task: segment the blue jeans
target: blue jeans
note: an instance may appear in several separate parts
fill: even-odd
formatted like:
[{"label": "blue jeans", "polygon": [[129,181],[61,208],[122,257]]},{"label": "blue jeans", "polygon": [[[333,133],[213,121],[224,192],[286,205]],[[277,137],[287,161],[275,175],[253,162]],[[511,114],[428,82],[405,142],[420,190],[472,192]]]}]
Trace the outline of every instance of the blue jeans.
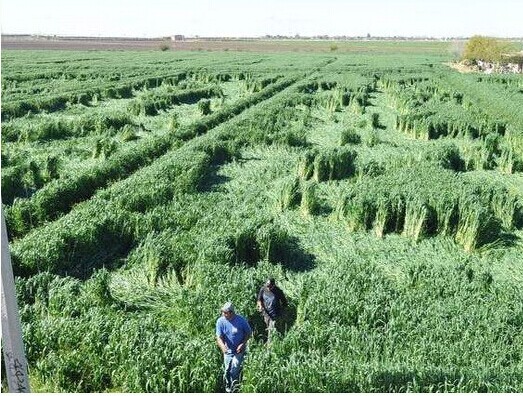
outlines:
[{"label": "blue jeans", "polygon": [[226,391],[230,392],[236,390],[239,384],[239,379],[245,354],[245,350],[244,352],[234,354],[232,352],[224,354],[224,370],[225,368],[224,376]]}]

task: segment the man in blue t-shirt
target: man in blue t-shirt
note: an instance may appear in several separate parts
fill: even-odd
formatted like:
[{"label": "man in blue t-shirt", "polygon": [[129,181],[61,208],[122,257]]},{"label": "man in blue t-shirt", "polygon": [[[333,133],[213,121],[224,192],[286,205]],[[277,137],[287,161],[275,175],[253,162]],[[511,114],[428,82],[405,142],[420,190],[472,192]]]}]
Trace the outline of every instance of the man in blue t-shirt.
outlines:
[{"label": "man in blue t-shirt", "polygon": [[227,393],[235,391],[238,385],[242,366],[245,354],[247,342],[252,334],[251,328],[245,318],[235,313],[233,304],[228,302],[221,308],[222,316],[216,321],[216,331],[217,343],[224,355],[224,375],[226,390]]}]

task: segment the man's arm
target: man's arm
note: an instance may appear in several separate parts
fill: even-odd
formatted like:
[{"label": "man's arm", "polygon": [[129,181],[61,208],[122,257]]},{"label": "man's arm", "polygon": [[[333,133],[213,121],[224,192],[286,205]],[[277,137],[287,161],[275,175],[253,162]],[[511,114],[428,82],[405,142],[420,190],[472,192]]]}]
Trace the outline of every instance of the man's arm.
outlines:
[{"label": "man's arm", "polygon": [[237,348],[237,353],[240,353],[244,351],[248,341],[252,335],[252,330],[249,325],[247,321],[245,321],[244,326],[244,330],[245,334],[244,338]]},{"label": "man's arm", "polygon": [[257,305],[258,311],[262,312],[264,310],[263,297],[263,287],[259,290],[257,301]]},{"label": "man's arm", "polygon": [[226,353],[228,349],[222,337],[223,337],[223,332],[221,326],[220,319],[219,319],[216,324],[216,340],[217,344],[224,355]]},{"label": "man's arm", "polygon": [[242,343],[239,344],[237,348],[237,353],[240,353],[244,351],[247,344],[247,341],[250,339],[251,335],[250,333],[246,335],[243,340]]},{"label": "man's arm", "polygon": [[217,344],[224,355],[225,354],[226,354],[228,349],[225,343],[221,337],[222,336],[217,336],[216,338]]}]

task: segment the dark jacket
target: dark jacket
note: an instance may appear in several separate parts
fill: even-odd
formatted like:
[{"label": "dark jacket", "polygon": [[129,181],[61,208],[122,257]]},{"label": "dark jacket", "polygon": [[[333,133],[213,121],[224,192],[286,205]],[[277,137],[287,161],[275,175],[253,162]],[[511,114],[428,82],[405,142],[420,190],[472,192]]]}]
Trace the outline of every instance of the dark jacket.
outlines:
[{"label": "dark jacket", "polygon": [[285,296],[282,290],[278,286],[274,286],[271,291],[267,286],[263,286],[260,290],[258,296],[258,301],[260,301],[266,313],[273,319],[274,319],[281,314],[283,308],[287,306],[287,301]]}]

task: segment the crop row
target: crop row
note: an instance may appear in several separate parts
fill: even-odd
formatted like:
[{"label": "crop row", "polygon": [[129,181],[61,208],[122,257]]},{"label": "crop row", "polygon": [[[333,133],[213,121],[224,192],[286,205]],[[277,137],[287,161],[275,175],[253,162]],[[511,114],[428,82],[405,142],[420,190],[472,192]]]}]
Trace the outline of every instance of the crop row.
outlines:
[{"label": "crop row", "polygon": [[40,162],[33,160],[23,164],[20,164],[2,169],[2,203],[10,206],[15,198],[29,195],[30,191],[39,189],[52,180],[59,178],[58,168],[59,160],[56,156],[47,156],[44,161]]},{"label": "crop row", "polygon": [[[131,177],[103,191],[59,220],[15,243],[14,255],[22,273],[43,269],[62,272],[74,270],[74,263],[82,263],[98,249],[105,249],[109,246],[126,250],[136,237],[132,234],[138,228],[139,214],[172,200],[180,193],[195,191],[209,169],[210,164],[230,159],[238,148],[246,144],[266,143],[271,144],[279,142],[289,144],[288,136],[281,130],[290,125],[281,123],[286,119],[283,104],[297,103],[299,99],[288,94],[263,105],[230,124],[223,125],[214,132],[164,156]],[[416,239],[436,233],[452,234],[467,249],[473,249],[500,236],[501,232],[522,226],[521,203],[518,196],[501,189],[495,190],[469,183],[469,188],[450,174],[434,168],[424,169],[419,180],[412,180],[413,170],[409,169],[392,178],[390,173],[373,179],[365,178],[356,184],[350,196],[338,202],[337,214],[353,229],[375,229],[377,233],[401,232]],[[317,171],[316,175],[325,174],[319,181],[337,177],[327,161],[311,161],[326,167],[327,171]],[[251,132],[255,129],[280,131],[280,137],[262,134],[258,137]],[[307,211],[308,188],[313,187],[309,182],[303,193],[302,208]],[[51,242],[41,236],[48,234],[56,235]],[[46,260],[34,252],[45,251]],[[438,183],[437,195],[430,187]],[[422,178],[428,175],[435,176],[428,182]],[[477,202],[478,195],[484,198]],[[81,226],[85,222],[90,226]]]},{"label": "crop row", "polygon": [[504,232],[523,227],[523,202],[521,194],[498,186],[475,183],[451,172],[429,167],[418,166],[414,168],[406,168],[371,179],[360,179],[343,198],[339,200],[336,210],[339,219],[343,220],[351,230],[374,230],[379,237],[394,231],[417,240],[423,237],[437,234],[452,235],[459,244],[469,251],[502,238]]},{"label": "crop row", "polygon": [[506,123],[498,119],[494,119],[468,101],[463,102],[463,94],[457,91],[452,92],[434,81],[424,81],[420,83],[406,86],[400,84],[394,85],[387,79],[383,84],[387,90],[393,105],[399,112],[396,122],[396,127],[402,131],[411,134],[414,138],[427,139],[436,139],[440,137],[467,137],[474,139],[493,133],[504,135],[506,130]]},{"label": "crop row", "polygon": [[426,140],[444,137],[453,138],[465,138],[471,140],[480,139],[480,143],[471,142],[462,146],[461,152],[467,164],[467,169],[492,169],[497,168],[505,172],[511,173],[523,169],[523,158],[518,154],[523,143],[518,127],[519,119],[512,117],[508,117],[503,113],[493,111],[479,104],[475,98],[469,95],[469,91],[466,96],[455,88],[449,89],[445,81],[427,80],[405,82],[396,78],[385,78],[381,83],[386,89],[389,95],[389,99],[398,112],[396,119],[396,128],[414,138]]},{"label": "crop row", "polygon": [[181,90],[163,93],[153,93],[141,95],[140,97],[131,101],[128,107],[130,113],[136,115],[148,115],[152,116],[157,115],[159,111],[167,109],[172,106],[184,103],[195,103],[204,98],[208,98],[218,96],[223,96],[223,92],[218,85],[207,88]]},{"label": "crop row", "polygon": [[514,75],[515,76],[507,75],[484,75],[477,77],[476,81],[480,83],[493,84],[499,84],[508,87],[512,87],[523,88],[523,81],[520,76]]},{"label": "crop row", "polygon": [[[136,121],[131,118],[128,112],[118,110],[109,112],[99,110],[86,112],[79,116],[61,117],[45,115],[32,120],[20,119],[7,123],[4,136],[7,141],[17,138],[26,144],[19,153],[15,145],[3,153],[2,160],[3,165],[2,174],[2,196],[4,204],[10,205],[15,198],[26,197],[31,195],[53,179],[73,174],[77,171],[65,165],[68,160],[62,156],[66,153],[84,158],[88,154],[92,159],[101,158],[106,159],[120,149],[119,146],[138,139],[137,132],[142,131],[143,124],[135,125]],[[201,97],[206,97],[216,92],[215,88],[182,91],[178,90],[170,94],[170,99],[176,103],[182,103],[188,101],[194,101]],[[33,145],[29,146],[26,142],[37,140],[59,140],[74,138],[74,142],[69,140],[63,144],[49,143],[45,152],[41,149],[42,155],[23,156],[28,152],[32,152]],[[169,126],[171,130],[180,127],[177,123]]]},{"label": "crop row", "polygon": [[[171,201],[176,193],[180,194],[186,191],[192,191],[196,188],[210,161],[210,157],[203,152],[181,148],[173,153],[169,153],[155,162],[153,166],[147,168],[125,181],[125,188],[113,187],[113,191],[124,192],[113,201],[107,197],[110,192],[96,196],[74,208],[70,213],[32,233],[13,245],[12,255],[15,268],[22,274],[45,271],[72,272],[78,275],[88,274],[91,267],[99,265],[95,258],[102,256],[102,260],[108,256],[121,254],[129,248],[133,240],[133,233],[139,216],[131,211],[144,209],[143,205],[153,205],[161,201]],[[122,200],[129,209],[124,209],[121,204]]]},{"label": "crop row", "polygon": [[[417,145],[401,151],[383,144],[369,147],[352,144],[348,146],[329,148],[312,148],[302,152],[297,162],[296,173],[282,181],[276,189],[276,207],[280,210],[298,207],[305,216],[321,213],[325,205],[318,197],[318,183],[331,180],[340,180],[356,178],[361,185],[362,191],[374,191],[376,188],[367,187],[376,181],[379,185],[382,179],[388,180],[389,185],[402,186],[403,180],[397,181],[397,174],[403,175],[406,169],[422,169],[419,177],[427,183],[424,192],[425,199],[431,195],[430,188],[434,183],[430,181],[430,174],[437,174],[442,180],[440,188],[454,189],[458,195],[462,192],[472,200],[472,186],[479,186],[483,199],[476,201],[478,205],[490,207],[503,230],[511,231],[517,223],[521,227],[523,196],[516,194],[516,189],[506,187],[494,188],[501,180],[491,181],[486,183],[474,177],[467,179],[468,173],[451,173],[463,171],[466,165],[460,154],[457,146],[450,142],[436,142],[432,145]],[[399,208],[405,208],[405,191],[398,194]],[[354,227],[354,229],[365,229],[372,228],[373,221],[365,220],[366,227]],[[340,208],[340,202],[332,202],[326,205]],[[364,210],[365,214],[374,217],[374,212]],[[498,230],[494,236],[499,236],[502,230],[498,226]],[[439,200],[455,199],[444,196]],[[369,195],[368,200],[378,206]],[[429,234],[435,234],[433,225]],[[417,191],[418,185],[411,188]],[[402,211],[399,216],[405,215]],[[391,192],[385,189],[385,193]],[[396,226],[401,228],[402,224]]]},{"label": "crop row", "polygon": [[161,76],[144,78],[144,77],[135,78],[129,81],[118,83],[112,82],[104,86],[93,87],[87,88],[83,87],[80,91],[76,90],[59,94],[54,96],[46,94],[27,100],[7,101],[2,104],[2,113],[5,121],[15,118],[23,116],[30,112],[35,113],[44,111],[53,112],[65,109],[69,103],[75,103],[87,105],[93,100],[120,98],[129,98],[133,96],[133,90],[139,90],[145,88],[157,87],[166,81],[170,84],[175,85],[180,81],[186,78],[186,72],[180,72]]},{"label": "crop row", "polygon": [[508,167],[514,171],[519,171],[523,170],[523,113],[520,111],[523,106],[523,97],[520,92],[508,91],[495,84],[482,85],[477,83],[476,77],[468,75],[461,75],[447,74],[442,77],[446,83],[455,87],[466,93],[470,100],[476,106],[493,118],[501,119],[507,123],[507,133],[504,140],[506,147],[502,155],[510,160]]},{"label": "crop row", "polygon": [[[136,139],[136,131],[140,127],[133,125],[134,121],[128,113],[137,113],[156,114],[158,110],[182,103],[194,103],[200,99],[223,94],[221,89],[216,85],[199,88],[193,86],[201,84],[191,80],[190,84],[179,84],[176,89],[169,86],[143,94],[128,104],[129,112],[125,112],[120,110],[110,111],[98,108],[86,110],[80,115],[65,116],[45,115],[26,117],[3,123],[3,140],[9,142],[20,141],[24,144],[28,142],[75,138],[85,136],[100,135],[93,150],[92,158],[98,158],[98,152],[109,154],[113,152],[114,145],[120,140],[124,142]],[[17,154],[12,156],[3,154],[2,161],[3,165],[2,184],[4,203],[11,204],[14,198],[27,196],[33,193],[49,181],[60,176],[55,172],[56,177],[49,178],[45,158],[40,159],[23,157]],[[120,131],[117,142],[106,135],[114,135]],[[46,158],[57,157],[52,153],[46,153]],[[185,85],[193,88],[179,89]],[[270,81],[278,79],[274,77],[266,80]],[[203,114],[210,114],[209,109]]]},{"label": "crop row", "polygon": [[120,151],[107,160],[76,175],[52,181],[39,190],[29,199],[16,200],[6,211],[6,220],[12,237],[19,237],[24,235],[31,229],[47,221],[52,220],[67,212],[72,205],[89,198],[97,189],[105,187],[114,181],[124,178],[141,167],[152,162],[156,158],[164,154],[170,149],[178,146],[184,142],[204,133],[220,124],[237,115],[249,107],[270,97],[282,89],[293,83],[295,79],[291,77],[269,86],[262,91],[247,98],[242,99],[230,106],[225,107],[199,121],[177,130],[172,134],[151,138],[139,143],[134,147]]},{"label": "crop row", "polygon": [[[80,91],[95,86],[103,86],[137,78],[145,74],[137,70],[131,71],[127,73],[118,73],[111,70],[105,73],[100,70],[95,71],[87,66],[83,69],[71,71],[60,69],[58,70],[54,69],[47,72],[47,77],[31,80],[31,74],[19,76],[27,81],[27,83],[10,80],[10,76],[6,76],[2,82],[3,88],[6,96],[11,101],[21,100],[30,96],[47,94],[51,96],[59,94],[62,92],[69,92],[73,90]],[[36,77],[46,75],[45,73],[36,73]]]},{"label": "crop row", "polygon": [[228,81],[234,78],[245,81],[244,83],[248,92],[256,92],[277,81],[280,76],[274,76],[263,78],[254,77],[241,73],[234,74],[221,72],[213,73],[188,70],[181,72],[146,78],[142,75],[116,82],[111,81],[95,85],[89,81],[85,84],[71,90],[57,94],[44,93],[39,95],[33,95],[29,101],[25,99],[10,101],[8,95],[2,106],[2,112],[4,121],[23,116],[30,112],[35,113],[44,111],[53,112],[65,109],[68,104],[81,104],[88,105],[91,101],[118,98],[130,98],[134,96],[133,91],[157,87],[163,84],[176,85],[187,78],[205,83],[220,82]]},{"label": "crop row", "polygon": [[[66,215],[57,220],[31,232],[23,238],[13,243],[13,253],[14,261],[20,273],[32,273],[43,270],[64,272],[73,270],[77,262],[83,263],[89,267],[89,257],[97,251],[106,249],[109,245],[113,250],[125,249],[137,238],[134,234],[139,228],[140,214],[176,199],[181,193],[197,191],[201,182],[210,171],[210,166],[214,163],[222,163],[233,157],[239,148],[253,144],[286,144],[303,145],[307,143],[298,137],[292,138],[293,131],[285,131],[294,121],[287,116],[291,112],[282,111],[285,107],[300,101],[300,95],[291,91],[294,87],[266,103],[262,103],[239,117],[234,119],[176,149],[172,149],[145,168],[99,192],[89,200],[77,206]],[[287,80],[270,87],[276,91],[289,84],[294,80]],[[193,138],[198,134],[193,131],[186,139]],[[260,134],[253,134],[253,130],[258,130]],[[13,213],[15,206],[7,213]]]},{"label": "crop row", "polygon": [[109,128],[120,129],[128,124],[133,124],[129,114],[120,111],[108,113],[99,111],[94,113],[83,114],[79,116],[69,117],[59,117],[48,115],[36,119],[32,118],[7,122],[2,125],[2,140],[5,142],[14,142],[18,141],[31,142],[71,138],[85,136],[95,133],[99,133]]}]

